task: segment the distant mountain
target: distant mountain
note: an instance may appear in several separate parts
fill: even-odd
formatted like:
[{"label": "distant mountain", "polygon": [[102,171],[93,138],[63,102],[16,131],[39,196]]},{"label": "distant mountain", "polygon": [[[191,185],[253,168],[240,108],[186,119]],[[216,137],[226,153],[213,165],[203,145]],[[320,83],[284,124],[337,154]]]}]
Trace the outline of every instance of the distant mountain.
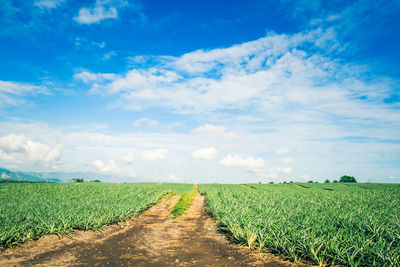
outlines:
[{"label": "distant mountain", "polygon": [[[25,172],[26,174],[31,175],[38,177],[42,179],[58,179],[64,182],[70,182],[72,178],[83,178],[85,181],[100,180],[103,182],[112,182],[124,180],[126,180],[121,178],[123,177],[112,175],[102,174],[91,172]],[[129,179],[129,182],[136,182],[140,180],[134,179]]]},{"label": "distant mountain", "polygon": [[12,171],[2,168],[0,168],[0,181],[15,181],[36,182],[54,182],[59,183],[63,181],[59,179],[55,177],[49,177],[45,178],[29,173],[20,172]]},{"label": "distant mountain", "polygon": [[140,182],[147,181],[143,180],[121,177],[119,176],[102,174],[91,172],[27,172],[11,171],[0,167],[0,181],[5,180],[27,181],[34,182],[54,182],[58,183],[65,182],[70,182],[74,178],[82,178],[86,181],[100,180],[103,182]]}]

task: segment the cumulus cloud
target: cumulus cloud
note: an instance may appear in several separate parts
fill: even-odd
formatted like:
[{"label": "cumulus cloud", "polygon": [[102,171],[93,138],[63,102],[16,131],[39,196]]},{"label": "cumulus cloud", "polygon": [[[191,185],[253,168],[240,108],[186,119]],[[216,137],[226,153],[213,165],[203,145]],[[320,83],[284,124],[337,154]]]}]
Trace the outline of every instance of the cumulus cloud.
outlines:
[{"label": "cumulus cloud", "polygon": [[159,161],[163,161],[167,158],[168,150],[164,149],[154,149],[156,150],[151,150],[143,151],[140,158],[146,161],[153,162]]},{"label": "cumulus cloud", "polygon": [[261,158],[255,158],[251,157],[245,158],[239,155],[235,154],[228,154],[228,155],[220,160],[220,164],[225,166],[232,167],[237,167],[245,169],[256,173],[260,172],[261,168],[263,168],[265,164],[264,160]]},{"label": "cumulus cloud", "polygon": [[61,159],[63,149],[61,145],[56,145],[53,147],[48,146],[48,145],[33,141],[23,135],[9,134],[11,135],[0,137],[0,159],[1,161],[13,164],[29,164],[27,163],[38,164],[47,167],[56,168],[62,164]]},{"label": "cumulus cloud", "polygon": [[225,128],[224,126],[205,124],[207,125],[200,126],[192,130],[192,133],[207,134],[221,134],[225,132]]},{"label": "cumulus cloud", "polygon": [[74,17],[74,20],[81,24],[89,24],[98,23],[103,20],[108,19],[116,19],[118,16],[118,12],[116,7],[108,5],[106,4],[110,1],[103,1],[97,0],[95,5],[92,7],[84,7],[79,10],[79,13],[77,17]]},{"label": "cumulus cloud", "polygon": [[119,169],[114,160],[108,160],[108,162],[104,162],[100,160],[97,160],[93,162],[94,166],[98,168],[99,171],[105,173],[116,174],[120,173],[120,169]]},{"label": "cumulus cloud", "polygon": [[[323,140],[310,140],[310,134],[301,135],[301,128],[285,125],[286,132],[278,131],[255,133],[239,133],[237,138],[233,140],[219,136],[208,136],[185,133],[172,132],[164,133],[145,133],[135,132],[118,134],[81,125],[77,128],[66,128],[62,130],[42,124],[33,123],[31,124],[1,121],[0,126],[0,136],[8,136],[11,130],[18,133],[23,133],[36,143],[46,144],[51,150],[58,144],[62,145],[62,164],[59,169],[65,171],[99,171],[93,162],[100,159],[105,165],[109,159],[113,159],[121,172],[117,175],[126,177],[133,165],[139,178],[148,179],[155,177],[168,177],[172,172],[188,182],[198,183],[229,182],[241,183],[251,181],[251,176],[255,179],[261,177],[267,179],[275,178],[277,182],[282,178],[288,179],[288,175],[282,172],[289,172],[276,167],[292,167],[290,178],[295,181],[300,179],[303,174],[307,174],[311,177],[316,177],[337,179],[342,176],[343,172],[352,173],[362,181],[366,181],[365,177],[390,182],[389,176],[393,176],[398,180],[395,174],[398,170],[398,163],[394,160],[400,151],[400,144],[374,140],[365,142],[354,142],[350,139],[336,140],[327,142]],[[20,147],[12,148],[7,147],[14,142],[8,140],[2,143],[1,156],[4,160],[0,162],[0,166],[27,171],[50,171],[53,165],[33,163],[25,154],[15,155]],[[297,164],[295,168],[279,161],[280,157],[268,152],[278,144],[284,144],[288,147],[301,147],[303,151],[301,157],[301,164]],[[160,161],[155,163],[158,168],[151,168],[156,165],[142,162],[141,153],[155,148],[163,148],[169,151],[173,156],[173,160]],[[214,147],[224,151],[223,156],[217,159],[218,164],[212,161],[193,160],[191,153],[199,148]],[[237,161],[242,161],[251,156],[254,160],[262,158],[265,165],[261,168],[255,168],[245,177],[236,168],[247,170],[238,163],[234,163],[235,154],[241,155]],[[377,136],[381,133],[383,138],[398,138],[398,129],[383,132],[375,127],[366,133]],[[319,138],[324,131],[333,133],[322,125],[316,130],[311,130]],[[229,153],[231,160],[224,162],[233,168],[228,168],[219,161]],[[268,166],[266,160],[262,155],[268,155]],[[366,166],[376,166],[372,169],[364,168]],[[333,160],[340,159],[341,164]],[[99,158],[103,154],[105,158]],[[122,160],[127,156],[126,161]]]},{"label": "cumulus cloud", "polygon": [[197,159],[208,160],[212,160],[216,159],[218,153],[216,149],[217,148],[212,147],[208,147],[206,148],[200,149],[192,152],[192,157]]}]

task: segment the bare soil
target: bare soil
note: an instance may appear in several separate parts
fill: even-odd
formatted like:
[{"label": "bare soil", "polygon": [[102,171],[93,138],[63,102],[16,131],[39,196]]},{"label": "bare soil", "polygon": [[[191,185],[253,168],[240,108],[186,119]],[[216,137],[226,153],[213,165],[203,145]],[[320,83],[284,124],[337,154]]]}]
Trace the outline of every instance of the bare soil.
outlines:
[{"label": "bare soil", "polygon": [[197,195],[193,204],[182,217],[173,219],[169,211],[178,201],[179,196],[175,196],[170,199],[165,199],[140,215],[122,223],[103,227],[101,232],[85,231],[78,231],[70,237],[47,236],[36,241],[32,241],[17,247],[11,248],[0,254],[0,266],[122,266],[300,266],[292,263],[285,261],[274,255],[260,252],[228,242],[224,235],[218,233],[215,221],[205,213],[205,200],[203,196]]}]

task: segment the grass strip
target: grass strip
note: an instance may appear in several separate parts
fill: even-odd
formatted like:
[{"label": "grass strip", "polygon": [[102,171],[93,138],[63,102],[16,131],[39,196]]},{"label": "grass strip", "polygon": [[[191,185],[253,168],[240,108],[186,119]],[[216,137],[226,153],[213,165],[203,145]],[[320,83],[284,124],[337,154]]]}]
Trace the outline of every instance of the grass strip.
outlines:
[{"label": "grass strip", "polygon": [[190,192],[182,194],[181,198],[179,199],[177,203],[171,211],[171,215],[172,214],[174,219],[184,214],[187,209],[192,205],[193,201],[197,194],[198,193],[197,186],[194,186],[193,190]]}]

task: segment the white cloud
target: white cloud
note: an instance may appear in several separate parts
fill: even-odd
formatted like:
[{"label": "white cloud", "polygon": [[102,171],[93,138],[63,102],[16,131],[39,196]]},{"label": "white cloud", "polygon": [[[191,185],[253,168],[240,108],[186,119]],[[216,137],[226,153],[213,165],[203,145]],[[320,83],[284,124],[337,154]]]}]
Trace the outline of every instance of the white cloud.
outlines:
[{"label": "white cloud", "polygon": [[117,78],[119,76],[118,75],[110,73],[105,73],[97,74],[87,71],[82,71],[74,74],[74,79],[82,81],[84,83],[89,84],[89,82],[92,86],[92,90],[94,91],[100,86],[98,85],[107,81],[111,81]]},{"label": "white cloud", "polygon": [[117,55],[118,54],[114,51],[109,51],[111,52],[108,52],[104,54],[102,59],[106,61]]},{"label": "white cloud", "polygon": [[[60,164],[55,164],[62,171],[83,171],[91,172],[98,171],[93,162],[100,159],[106,165],[109,159],[114,159],[117,166],[121,171],[117,176],[126,177],[134,165],[134,170],[141,179],[146,179],[166,177],[172,173],[182,178],[184,182],[203,183],[223,182],[238,183],[254,181],[260,177],[277,181],[289,175],[278,172],[277,168],[288,167],[279,161],[281,157],[268,152],[279,144],[283,144],[288,147],[301,147],[303,151],[300,158],[296,159],[297,164],[290,174],[290,178],[297,182],[304,173],[321,179],[337,179],[344,175],[353,173],[357,179],[361,182],[368,178],[375,180],[390,182],[389,177],[398,171],[398,164],[393,164],[393,159],[382,161],[387,158],[400,153],[400,144],[379,142],[361,142],[349,140],[326,141],[318,139],[309,140],[314,137],[311,133],[315,133],[318,138],[326,131],[331,135],[327,137],[332,138],[332,130],[323,125],[318,128],[311,128],[310,133],[301,134],[302,125],[285,125],[285,132],[280,129],[276,131],[255,133],[243,132],[238,133],[238,137],[233,140],[220,136],[173,132],[159,133],[145,133],[135,132],[119,134],[111,133],[109,129],[102,129],[87,127],[81,125],[77,128],[72,127],[55,128],[44,124],[36,123],[27,124],[1,121],[0,126],[0,136],[8,136],[10,131],[23,135],[28,139],[43,144],[54,150],[58,143],[62,148],[62,160]],[[27,171],[52,171],[54,164],[43,162],[42,164],[35,163],[25,153],[16,154],[20,146],[9,149],[8,145],[16,142],[2,142],[0,166],[17,166],[16,170]],[[232,159],[226,163],[232,167],[205,160],[193,160],[190,155],[199,148],[216,147],[224,150],[223,158],[230,153]],[[163,148],[171,152],[171,160],[158,161],[154,165],[142,161],[141,152],[150,150],[154,148]],[[247,167],[243,164],[235,163],[234,154],[243,155],[235,162],[247,160],[249,154],[255,160],[260,159],[265,160],[264,167],[260,163],[254,167]],[[380,132],[381,129],[372,128],[367,133],[376,136],[381,133],[383,137],[397,138],[398,130]],[[234,167],[252,171],[245,175]],[[241,121],[235,120],[235,125],[241,125]],[[341,159],[340,163],[336,163],[335,159]],[[373,169],[365,168],[365,166],[373,166]],[[128,163],[124,158],[129,156]]]},{"label": "white cloud", "polygon": [[296,163],[294,159],[290,157],[284,157],[286,158],[281,158],[280,161],[281,163],[289,165],[292,165]]},{"label": "white cloud", "polygon": [[[319,29],[292,35],[276,34],[270,33],[264,38],[222,49],[199,50],[176,57],[161,56],[152,58],[150,65],[146,64],[139,65],[123,74],[116,74],[112,79],[106,80],[101,78],[102,73],[96,74],[98,79],[87,82],[91,85],[90,93],[117,96],[119,100],[112,106],[138,110],[158,107],[184,114],[202,114],[219,113],[230,115],[232,111],[244,112],[248,117],[263,115],[263,119],[258,126],[278,127],[284,131],[284,126],[302,123],[307,127],[330,123],[336,126],[335,120],[341,120],[343,128],[368,121],[383,122],[398,124],[400,114],[383,101],[391,95],[391,91],[398,83],[389,79],[373,79],[363,74],[360,66],[343,64],[335,58],[330,58],[329,53],[325,53],[335,35],[334,29],[324,30]],[[216,132],[221,133],[223,129],[219,128]]]},{"label": "white cloud", "polygon": [[97,0],[95,6],[88,8],[89,7],[84,7],[79,10],[79,15],[76,17],[74,17],[74,20],[81,24],[89,24],[98,23],[103,20],[108,19],[116,19],[118,16],[118,12],[115,6],[104,5],[108,1],[101,1]]},{"label": "white cloud", "polygon": [[138,119],[133,122],[132,125],[136,127],[142,126],[153,127],[160,125],[158,124],[160,123],[156,120],[155,120],[148,118],[145,117],[145,118]]},{"label": "white cloud", "polygon": [[120,170],[116,164],[114,160],[110,160],[107,162],[106,163],[100,160],[97,160],[93,162],[94,166],[98,168],[98,170],[104,173],[115,174],[121,173],[120,172]]},{"label": "white cloud", "polygon": [[48,146],[48,145],[33,141],[23,135],[9,134],[11,135],[0,137],[0,160],[4,162],[15,164],[29,163],[36,164],[56,169],[62,164],[61,159],[63,148],[62,146],[58,144],[53,147]]},{"label": "white cloud", "polygon": [[212,160],[216,159],[218,153],[216,149],[217,148],[212,147],[208,147],[206,148],[200,149],[192,152],[192,157],[198,159],[208,160]]},{"label": "white cloud", "polygon": [[225,128],[224,126],[205,124],[207,125],[201,126],[200,126],[192,130],[192,133],[207,134],[221,134],[225,132]]},{"label": "white cloud", "polygon": [[284,155],[289,153],[289,149],[287,148],[278,148],[275,150],[275,154],[278,155]]},{"label": "white cloud", "polygon": [[57,8],[58,7],[66,1],[64,0],[38,0],[34,2],[34,5],[42,9],[46,8],[49,9]]},{"label": "white cloud", "polygon": [[392,176],[389,176],[390,181],[391,180],[395,180],[395,177],[391,175]]},{"label": "white cloud", "polygon": [[167,158],[168,150],[164,149],[154,149],[156,150],[151,150],[143,151],[141,155],[141,158],[146,161],[153,162],[159,161],[163,161]]},{"label": "white cloud", "polygon": [[40,85],[34,85],[26,83],[22,83],[10,81],[0,81],[0,108],[10,106],[17,106],[26,103],[25,98],[26,96],[40,94],[49,94],[49,90],[46,86]]},{"label": "white cloud", "polygon": [[245,169],[256,173],[260,172],[260,169],[264,167],[265,163],[263,159],[261,158],[251,158],[253,157],[243,158],[242,156],[235,154],[228,154],[228,155],[220,160],[220,164],[225,166],[232,167],[237,167]]}]

